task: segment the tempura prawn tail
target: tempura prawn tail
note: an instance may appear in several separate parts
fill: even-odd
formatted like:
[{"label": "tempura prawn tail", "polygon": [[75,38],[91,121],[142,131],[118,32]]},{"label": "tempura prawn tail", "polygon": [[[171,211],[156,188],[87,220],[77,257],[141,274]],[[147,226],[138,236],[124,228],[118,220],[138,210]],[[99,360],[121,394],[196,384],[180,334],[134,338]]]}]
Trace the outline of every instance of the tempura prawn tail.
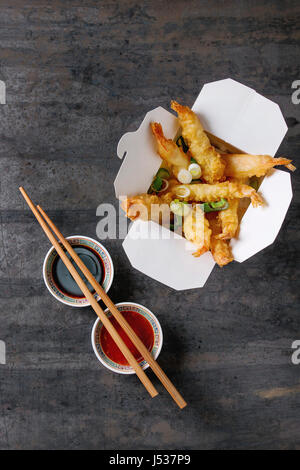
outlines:
[{"label": "tempura prawn tail", "polygon": [[209,249],[207,246],[204,246],[196,250],[193,254],[194,257],[199,257],[210,250]]},{"label": "tempura prawn tail", "polygon": [[253,191],[251,191],[250,196],[249,196],[251,200],[252,206],[255,208],[260,206],[264,204],[264,202],[262,198],[259,193],[256,192],[254,188],[253,187]]},{"label": "tempura prawn tail", "polygon": [[252,186],[245,184],[239,182],[238,180],[234,179],[230,179],[230,180],[225,182],[225,184],[228,183],[229,193],[232,195],[229,195],[228,199],[242,198],[247,197],[251,199],[252,206],[255,207],[255,208],[264,204],[263,198],[261,196]]},{"label": "tempura prawn tail", "polygon": [[[251,201],[253,207],[256,208],[264,204],[263,198],[261,196],[255,189],[248,185],[239,183],[240,182],[233,181],[228,183],[235,188],[237,188],[232,192],[236,194],[238,198],[248,197],[252,200]],[[231,197],[228,198],[231,199]]]},{"label": "tempura prawn tail", "polygon": [[282,165],[289,169],[291,171],[295,171],[296,169],[296,165],[295,167],[292,163],[291,164],[292,160],[282,157],[277,157],[279,158],[274,158],[275,162],[276,160],[276,165],[274,166],[281,165]]},{"label": "tempura prawn tail", "polygon": [[213,213],[209,214],[209,224],[212,231],[211,239],[210,244],[210,250],[216,263],[221,267],[226,265],[233,261],[233,257],[229,243],[229,240],[219,239],[218,237],[222,230],[222,223],[217,215]]},{"label": "tempura prawn tail", "polygon": [[[291,171],[293,172],[297,169],[296,166],[295,167],[292,163],[287,163],[289,164],[284,164],[286,167],[287,168]],[[289,161],[291,162],[291,160]]]},{"label": "tempura prawn tail", "polygon": [[212,235],[210,248],[214,259],[219,266],[222,267],[228,264],[234,260],[229,243],[229,241],[218,239]]},{"label": "tempura prawn tail", "polygon": [[241,179],[248,178],[254,176],[258,177],[263,176],[272,168],[279,165],[285,165],[289,170],[293,171],[296,169],[289,159],[283,157],[275,158],[268,155],[235,154],[223,154],[222,157],[226,164],[225,173],[226,176],[229,177]]},{"label": "tempura prawn tail", "polygon": [[158,152],[161,158],[169,164],[173,166],[173,171],[175,175],[182,169],[187,169],[190,163],[190,159],[177,145],[172,139],[167,139],[164,135],[163,130],[161,124],[156,122],[152,122],[151,125],[152,132],[156,140],[158,147]]}]

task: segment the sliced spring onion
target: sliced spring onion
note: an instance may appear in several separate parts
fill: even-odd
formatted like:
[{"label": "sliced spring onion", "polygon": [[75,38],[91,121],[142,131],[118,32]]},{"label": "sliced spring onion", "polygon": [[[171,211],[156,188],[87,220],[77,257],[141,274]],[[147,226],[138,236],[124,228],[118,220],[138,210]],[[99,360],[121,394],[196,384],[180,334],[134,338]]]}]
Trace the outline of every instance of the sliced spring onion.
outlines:
[{"label": "sliced spring onion", "polygon": [[225,210],[229,207],[229,204],[227,200],[225,199],[221,199],[220,201],[208,203],[208,202],[201,204],[201,207],[204,212],[209,212]]},{"label": "sliced spring onion", "polygon": [[163,182],[162,178],[158,176],[156,176],[153,181],[151,187],[151,189],[155,192],[159,192],[161,189]]},{"label": "sliced spring onion", "polygon": [[169,184],[169,183],[166,179],[159,177],[161,176],[156,176],[152,183],[151,188],[150,188],[152,192],[159,192],[164,191],[168,188]]},{"label": "sliced spring onion", "polygon": [[191,157],[191,161],[190,159],[191,165],[192,163],[196,163],[198,162],[194,159],[196,158]]},{"label": "sliced spring onion", "polygon": [[170,210],[177,216],[185,216],[189,213],[190,209],[190,208],[187,203],[180,201],[177,199],[176,199],[172,201],[170,205]]},{"label": "sliced spring onion", "polygon": [[191,174],[193,179],[197,179],[201,177],[202,171],[200,165],[196,163],[191,163],[188,168],[188,170]]},{"label": "sliced spring onion", "polygon": [[223,198],[219,201],[215,202],[211,202],[210,204],[212,208],[218,210],[222,210],[227,209],[229,205],[227,200]]},{"label": "sliced spring onion", "polygon": [[189,171],[185,169],[181,169],[178,173],[177,178],[182,184],[187,184],[191,183],[192,179],[192,175]]},{"label": "sliced spring onion", "polygon": [[168,170],[164,168],[160,168],[157,173],[152,182],[151,186],[148,191],[148,195],[154,192],[156,193],[167,189],[169,185],[169,184],[167,180],[170,176],[170,174]]},{"label": "sliced spring onion", "polygon": [[180,136],[176,141],[177,146],[181,148],[182,148],[183,152],[186,153],[187,153],[187,152],[189,148],[182,136]]},{"label": "sliced spring onion", "polygon": [[183,185],[181,185],[176,188],[176,193],[177,197],[179,197],[184,198],[189,196],[190,194],[190,189]]},{"label": "sliced spring onion", "polygon": [[182,207],[181,203],[177,200],[173,200],[170,204],[170,209],[174,214],[178,215],[182,215]]},{"label": "sliced spring onion", "polygon": [[163,177],[162,181],[162,185],[160,191],[165,191],[169,186],[169,182],[165,179]]},{"label": "sliced spring onion", "polygon": [[159,177],[163,179],[169,179],[170,175],[169,171],[165,168],[160,168],[157,173],[156,176],[157,177]]}]

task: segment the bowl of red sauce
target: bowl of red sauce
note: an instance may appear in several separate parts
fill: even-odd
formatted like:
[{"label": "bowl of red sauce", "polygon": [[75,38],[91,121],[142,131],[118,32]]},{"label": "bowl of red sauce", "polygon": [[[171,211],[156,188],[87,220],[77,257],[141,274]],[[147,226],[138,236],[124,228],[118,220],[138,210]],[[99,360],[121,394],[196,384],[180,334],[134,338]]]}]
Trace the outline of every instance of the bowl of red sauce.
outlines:
[{"label": "bowl of red sauce", "polygon": [[[65,304],[75,307],[81,307],[90,306],[89,302],[83,294],[59,256],[53,246],[46,255],[43,266],[43,276],[45,284],[49,291],[56,299]],[[107,293],[111,286],[114,275],[114,269],[112,260],[106,248],[96,240],[89,237],[77,235],[68,237],[67,238],[72,247],[102,287]],[[101,298],[96,294],[93,288],[67,252],[68,259],[69,258],[89,289],[94,295],[98,302]]]},{"label": "bowl of red sauce", "polygon": [[[163,342],[163,333],[159,322],[155,315],[147,308],[139,304],[131,302],[122,302],[115,305],[139,337],[155,359],[159,356]],[[104,326],[99,317],[94,324],[91,337],[93,349],[98,360],[106,367],[112,371],[121,374],[134,374],[135,372],[129,364],[126,359],[117,346]],[[144,359],[107,308],[105,313],[112,323],[142,368],[145,369],[149,367],[148,363]]]}]

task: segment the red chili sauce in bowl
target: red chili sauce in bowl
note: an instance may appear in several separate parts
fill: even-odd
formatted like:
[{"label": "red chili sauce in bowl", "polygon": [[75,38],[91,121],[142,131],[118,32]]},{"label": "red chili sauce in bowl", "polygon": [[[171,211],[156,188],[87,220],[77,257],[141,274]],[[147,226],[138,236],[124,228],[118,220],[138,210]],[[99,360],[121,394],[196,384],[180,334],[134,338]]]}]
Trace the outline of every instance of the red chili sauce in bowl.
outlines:
[{"label": "red chili sauce in bowl", "polygon": [[[154,343],[154,334],[153,329],[149,321],[144,317],[138,313],[130,310],[123,310],[121,313],[150,352],[152,350]],[[100,339],[101,346],[104,352],[109,359],[121,365],[129,365],[128,362],[110,335],[104,326],[101,328]],[[110,320],[113,325],[137,361],[142,363],[143,358],[116,320],[111,315]]]}]

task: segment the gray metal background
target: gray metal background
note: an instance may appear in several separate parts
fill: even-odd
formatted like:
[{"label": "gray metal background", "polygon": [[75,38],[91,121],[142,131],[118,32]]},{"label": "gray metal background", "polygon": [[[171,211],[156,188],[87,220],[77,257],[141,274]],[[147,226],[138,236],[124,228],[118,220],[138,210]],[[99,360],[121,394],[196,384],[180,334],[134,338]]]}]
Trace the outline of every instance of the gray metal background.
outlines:
[{"label": "gray metal background", "polygon": [[160,318],[165,338],[160,362],[190,404],[180,412],[158,383],[161,395],[152,401],[136,378],[115,375],[104,370],[94,357],[89,336],[96,315],[90,308],[78,310],[57,303],[44,286],[41,272],[42,262],[49,244],[18,193],[20,183],[48,211],[65,235],[80,234],[96,237],[96,207],[103,202],[115,203],[113,181],[120,163],[116,156],[116,144],[124,131],[135,130],[148,110],[160,105],[167,108],[172,97],[191,106],[203,83],[231,76],[280,104],[290,129],[278,153],[292,157],[299,167],[300,106],[291,103],[291,83],[299,78],[299,1],[154,1],[150,2],[74,0],[16,0],[0,2],[0,78],[7,84],[7,104],[0,108],[0,339],[6,341],[8,364],[0,367],[0,449],[125,449],[300,448],[300,366],[291,365],[291,342],[300,338],[299,293],[299,171],[293,175],[294,199],[276,243],[243,264],[233,263],[222,270],[215,268],[204,289],[176,292],[148,278],[131,268],[121,247],[121,241],[109,240],[105,243],[114,260],[116,271],[111,294],[115,301],[133,300],[149,307]]}]

